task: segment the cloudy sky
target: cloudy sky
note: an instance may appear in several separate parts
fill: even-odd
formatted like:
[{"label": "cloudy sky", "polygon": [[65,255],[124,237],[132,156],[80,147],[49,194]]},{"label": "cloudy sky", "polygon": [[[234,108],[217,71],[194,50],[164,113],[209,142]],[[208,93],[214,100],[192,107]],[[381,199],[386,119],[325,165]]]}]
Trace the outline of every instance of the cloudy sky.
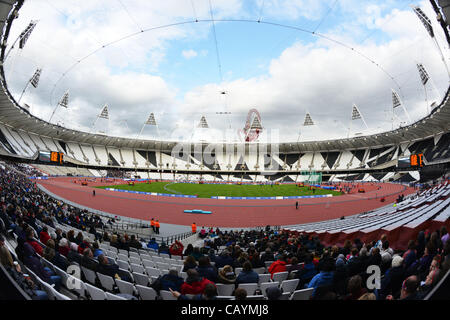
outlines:
[{"label": "cloudy sky", "polygon": [[[419,5],[432,21],[438,42],[448,60],[448,47],[428,1],[418,2],[403,0],[173,0],[102,0],[90,1],[68,0],[27,0],[11,30],[9,46],[32,20],[38,20],[36,27],[23,50],[13,49],[5,65],[9,89],[17,98],[36,68],[43,68],[38,88],[29,88],[21,101],[31,106],[32,113],[48,121],[61,96],[68,90],[70,96],[69,109],[59,108],[51,121],[72,128],[95,132],[102,131],[114,136],[137,137],[150,113],[154,112],[158,127],[146,126],[140,137],[151,138],[158,134],[165,139],[201,139],[222,140],[227,130],[229,137],[237,138],[244,125],[249,110],[255,108],[259,111],[264,129],[263,139],[271,135],[289,141],[336,138],[389,130],[409,120],[401,107],[392,114],[391,89],[397,90],[412,121],[427,115],[427,105],[439,99],[448,85],[448,75],[435,44],[411,9],[411,5]],[[432,79],[425,90],[421,84],[416,63],[423,63]],[[352,104],[357,104],[368,126],[359,120],[351,121]],[[96,119],[105,103],[109,109],[110,120]],[[211,129],[205,130],[195,129],[204,114]],[[316,126],[303,127],[306,112],[310,114]]]}]

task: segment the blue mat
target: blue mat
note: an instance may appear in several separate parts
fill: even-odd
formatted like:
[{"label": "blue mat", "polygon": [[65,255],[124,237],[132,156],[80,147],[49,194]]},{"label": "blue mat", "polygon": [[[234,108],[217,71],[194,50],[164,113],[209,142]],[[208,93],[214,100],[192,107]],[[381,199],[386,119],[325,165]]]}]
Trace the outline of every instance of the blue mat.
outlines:
[{"label": "blue mat", "polygon": [[204,211],[199,209],[196,209],[192,210],[184,210],[184,213],[188,213],[201,214],[210,214],[213,212],[209,211]]}]

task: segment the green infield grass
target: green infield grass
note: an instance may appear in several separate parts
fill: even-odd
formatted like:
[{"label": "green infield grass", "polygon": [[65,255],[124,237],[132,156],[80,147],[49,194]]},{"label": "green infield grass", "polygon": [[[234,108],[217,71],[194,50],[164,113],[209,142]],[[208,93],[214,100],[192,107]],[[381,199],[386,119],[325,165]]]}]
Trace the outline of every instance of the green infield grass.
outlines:
[{"label": "green infield grass", "polygon": [[200,198],[210,198],[214,196],[241,197],[263,197],[286,196],[299,196],[318,195],[331,194],[335,196],[342,194],[336,191],[323,189],[309,190],[308,187],[299,187],[295,184],[267,185],[247,185],[225,184],[194,184],[184,183],[162,182],[153,182],[149,184],[145,183],[136,183],[133,187],[127,184],[111,186],[102,186],[96,188],[111,188],[125,190],[130,190],[147,192],[173,194],[196,195]]}]

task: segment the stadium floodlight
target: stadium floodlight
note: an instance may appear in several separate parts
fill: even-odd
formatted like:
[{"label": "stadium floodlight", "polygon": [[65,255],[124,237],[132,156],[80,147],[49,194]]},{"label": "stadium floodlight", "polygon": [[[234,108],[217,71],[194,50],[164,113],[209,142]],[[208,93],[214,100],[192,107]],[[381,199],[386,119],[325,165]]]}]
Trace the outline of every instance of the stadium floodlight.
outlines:
[{"label": "stadium floodlight", "polygon": [[63,107],[67,109],[68,108],[69,100],[69,93],[67,90],[59,101],[54,110],[48,122],[52,122],[51,121],[58,107]]},{"label": "stadium floodlight", "polygon": [[440,54],[442,60],[446,68],[448,76],[450,82],[450,72],[445,58],[435,36],[431,21],[422,10],[420,7],[415,6],[411,6],[414,12],[415,12],[419,19],[422,23],[430,36],[434,41],[437,48]]},{"label": "stadium floodlight", "polygon": [[304,122],[303,126],[311,126],[315,125],[309,113],[306,113]]},{"label": "stadium floodlight", "polygon": [[154,113],[151,113],[148,118],[146,122],[144,123],[147,125],[151,125],[155,126],[157,125],[156,122],[154,115]]},{"label": "stadium floodlight", "polygon": [[27,83],[24,88],[18,101],[18,105],[19,104],[25,92],[29,85],[30,84],[35,88],[37,88],[42,70],[41,68],[38,68],[33,75],[31,79],[27,81]]},{"label": "stadium floodlight", "polygon": [[394,89],[392,89],[392,99],[393,109],[397,108],[397,107],[401,106],[401,102],[399,97],[397,93],[396,93]]},{"label": "stadium floodlight", "polygon": [[33,76],[30,81],[31,84],[34,88],[38,88],[36,87],[38,86],[41,73],[42,69],[38,68],[35,72]]},{"label": "stadium floodlight", "polygon": [[91,128],[90,133],[93,130],[99,118],[100,118],[104,119],[109,120],[109,117],[108,106],[109,105],[105,104],[100,113],[96,118]]},{"label": "stadium floodlight", "polygon": [[30,35],[34,29],[38,21],[34,20],[32,20],[25,30],[20,34],[19,39],[20,39],[19,46],[20,49],[23,49]]},{"label": "stadium floodlight", "polygon": [[3,58],[3,63],[7,59],[12,49],[14,48],[17,41],[21,41],[19,43],[19,49],[23,49],[28,39],[35,27],[38,21],[36,20],[32,20],[29,24],[24,30],[18,37],[10,48],[6,54],[4,60]]},{"label": "stadium floodlight", "polygon": [[431,21],[422,10],[421,8],[416,6],[412,6],[413,11],[414,11],[424,26],[430,36],[430,37],[434,38],[434,31],[432,26]]},{"label": "stadium floodlight", "polygon": [[136,137],[136,139],[138,139],[142,133],[146,125],[156,126],[157,132],[159,137],[159,131],[157,123],[155,118],[154,113],[150,113],[150,114],[146,121],[143,125],[139,133]]},{"label": "stadium floodlight", "polygon": [[368,130],[368,126],[361,113],[356,105],[357,104],[353,104],[352,109],[351,120],[347,137],[348,138],[350,134],[352,126],[353,121],[356,120],[361,119]]},{"label": "stadium floodlight", "polygon": [[394,112],[395,108],[399,107],[400,106],[402,107],[407,117],[409,122],[411,123],[411,119],[408,112],[407,111],[398,94],[394,89],[391,89],[392,93],[392,102],[393,106],[392,111],[393,115],[392,120],[393,121],[395,114]]},{"label": "stadium floodlight", "polygon": [[109,116],[108,107],[105,103],[105,105],[102,110],[100,114],[99,113],[98,118],[108,119],[109,121]]},{"label": "stadium floodlight", "polygon": [[429,79],[429,76],[423,65],[419,63],[417,66],[421,80],[422,84],[425,86]]},{"label": "stadium floodlight", "polygon": [[202,116],[199,123],[197,127],[200,128],[206,129],[210,127],[209,126],[206,120],[206,117],[204,116]]}]

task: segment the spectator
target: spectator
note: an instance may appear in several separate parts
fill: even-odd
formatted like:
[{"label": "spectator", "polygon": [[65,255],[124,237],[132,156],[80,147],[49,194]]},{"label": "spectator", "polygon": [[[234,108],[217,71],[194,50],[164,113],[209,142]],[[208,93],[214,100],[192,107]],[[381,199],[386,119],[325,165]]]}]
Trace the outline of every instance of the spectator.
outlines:
[{"label": "spectator", "polygon": [[93,244],[93,248],[94,250],[93,254],[94,258],[96,258],[100,255],[105,253],[102,251],[104,250],[100,249],[98,242],[95,241]]},{"label": "spectator", "polygon": [[362,279],[360,275],[354,275],[349,279],[348,284],[347,290],[349,294],[347,295],[346,300],[358,300],[363,294],[367,293],[367,291],[362,285]]},{"label": "spectator", "polygon": [[331,286],[333,283],[334,273],[333,268],[334,270],[334,263],[333,261],[330,257],[323,265],[323,269],[319,274],[315,275],[307,286],[309,288],[314,288],[312,295],[313,298],[317,290],[317,288]]},{"label": "spectator", "polygon": [[157,291],[163,290],[170,291],[170,290],[179,291],[181,290],[181,287],[184,282],[183,278],[182,278],[178,275],[178,271],[175,269],[171,269],[168,274],[162,275],[164,276],[159,277],[159,281],[155,281],[152,285],[153,288]]},{"label": "spectator", "polygon": [[47,241],[52,238],[50,236],[48,233],[48,229],[45,225],[39,235],[40,237],[40,242],[45,245],[47,245]]},{"label": "spectator", "polygon": [[414,240],[410,240],[408,243],[408,249],[403,255],[403,265],[405,269],[408,269],[413,262],[416,261],[416,257],[415,242]]},{"label": "spectator", "polygon": [[203,257],[200,257],[199,262],[197,269],[196,269],[199,275],[200,276],[205,278],[213,282],[217,282],[217,270],[210,263],[209,257],[205,256],[201,256]]},{"label": "spectator", "polygon": [[99,255],[98,258],[99,264],[96,271],[102,274],[107,275],[113,278],[120,278],[119,275],[119,267],[118,265],[114,263],[110,263],[110,262],[105,255]]},{"label": "spectator", "polygon": [[160,250],[159,249],[159,247],[158,243],[157,243],[155,238],[152,238],[147,245],[147,248],[152,249],[156,251]]},{"label": "spectator", "polygon": [[196,262],[194,257],[190,255],[186,257],[184,262],[184,266],[182,271],[185,272],[186,272],[190,269],[196,269],[197,267],[197,262]]},{"label": "spectator", "polygon": [[226,265],[233,265],[234,263],[233,259],[231,256],[229,251],[228,250],[224,250],[220,255],[216,257],[215,265],[217,269],[225,266]]},{"label": "spectator", "polygon": [[84,248],[83,256],[81,260],[81,266],[82,266],[95,272],[96,272],[98,268],[98,264],[94,259],[94,255],[91,250],[92,249],[87,248],[85,250]]},{"label": "spectator", "polygon": [[[303,288],[305,284],[309,283],[313,277],[317,274],[317,271],[315,266],[313,262],[313,258],[312,254],[308,253],[305,257],[305,261],[303,267],[298,273],[297,277],[299,278],[299,288]],[[343,254],[342,257],[343,259]]]},{"label": "spectator", "polygon": [[183,250],[184,246],[183,245],[180,241],[177,240],[170,246],[169,251],[171,256],[182,256],[183,254]]},{"label": "spectator", "polygon": [[234,293],[235,300],[246,300],[247,296],[247,291],[245,289],[241,288],[237,288]]},{"label": "spectator", "polygon": [[251,263],[248,261],[244,263],[243,268],[243,269],[239,274],[236,279],[236,284],[238,285],[242,283],[258,283],[259,281],[259,275],[254,271],[253,271]]},{"label": "spectator", "polygon": [[205,278],[201,277],[195,269],[189,269],[187,272],[187,277],[185,281],[181,286],[181,294],[185,295],[188,294],[195,294],[193,295],[201,294],[204,292],[206,285],[210,283],[213,284],[212,282]]},{"label": "spectator", "polygon": [[266,290],[266,295],[268,300],[280,300],[280,299],[282,296],[282,292],[280,288],[276,287],[268,287]]},{"label": "spectator", "polygon": [[26,234],[27,232],[27,243],[31,245],[36,253],[41,256],[42,256],[43,252],[43,249],[41,245],[36,241],[34,237],[34,233],[33,229],[29,228],[28,227]]},{"label": "spectator", "polygon": [[217,289],[214,284],[210,283],[206,284],[205,288],[203,291],[203,293],[195,295],[192,299],[188,298],[187,296],[180,293],[171,289],[170,290],[174,296],[178,298],[178,300],[206,300],[204,301],[212,300],[216,300],[217,294]]},{"label": "spectator", "polygon": [[440,231],[442,238],[441,236],[441,241],[444,247],[446,243],[450,238],[450,235],[445,226],[444,225],[441,229],[441,233]]},{"label": "spectator", "polygon": [[403,258],[396,254],[392,260],[391,268],[387,270],[384,277],[381,282],[381,286],[380,293],[383,296],[391,295],[395,297],[399,295],[402,283],[405,278],[405,272],[403,266]]},{"label": "spectator", "polygon": [[44,250],[43,255],[45,259],[52,263],[59,268],[63,270],[67,270],[67,263],[55,249],[55,242],[51,239],[50,238],[47,242],[47,246]]},{"label": "spectator", "polygon": [[271,273],[271,279],[273,279],[274,272],[275,273],[282,272],[286,272],[287,256],[284,254],[279,257],[279,260],[276,261],[272,263],[268,269],[268,272]]},{"label": "spectator", "polygon": [[218,283],[227,284],[235,284],[236,280],[236,276],[234,272],[233,273],[233,269],[230,265],[226,265],[219,271],[218,276]]}]

